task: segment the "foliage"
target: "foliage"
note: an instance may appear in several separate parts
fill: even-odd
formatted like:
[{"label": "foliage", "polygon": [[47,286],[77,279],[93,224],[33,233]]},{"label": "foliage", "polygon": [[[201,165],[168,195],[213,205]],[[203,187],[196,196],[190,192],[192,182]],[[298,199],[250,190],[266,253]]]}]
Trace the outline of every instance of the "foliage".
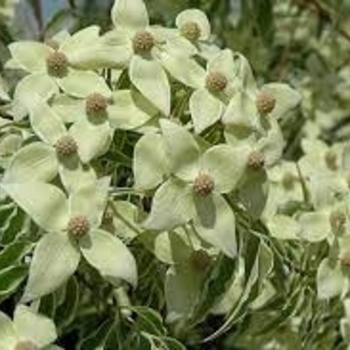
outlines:
[{"label": "foliage", "polygon": [[[346,349],[349,345],[349,297],[350,233],[349,198],[350,148],[348,142],[349,99],[346,93],[350,83],[348,55],[350,40],[346,12],[350,7],[347,1],[292,0],[198,1],[117,0],[111,4],[110,17],[105,15],[108,5],[92,1],[73,1],[49,18],[44,18],[36,0],[20,4],[30,10],[34,30],[29,41],[16,21],[18,2],[4,2],[0,22],[8,34],[0,38],[9,51],[0,55],[5,68],[0,83],[0,163],[2,175],[0,187],[0,305],[0,349],[267,349]],[[60,28],[69,27],[74,35]]]}]

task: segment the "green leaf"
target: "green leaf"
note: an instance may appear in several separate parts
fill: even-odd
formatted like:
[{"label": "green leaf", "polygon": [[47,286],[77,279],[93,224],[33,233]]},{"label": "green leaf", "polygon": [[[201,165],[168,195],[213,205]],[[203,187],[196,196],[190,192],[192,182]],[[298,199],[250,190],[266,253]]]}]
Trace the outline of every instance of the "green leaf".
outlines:
[{"label": "green leaf", "polygon": [[134,286],[137,284],[137,267],[134,258],[127,247],[116,237],[109,233],[101,230],[93,230],[79,241],[80,246],[82,253],[88,262],[100,272],[102,276],[111,282],[116,284],[120,282],[120,280],[126,281]]},{"label": "green leaf", "polygon": [[192,192],[190,187],[180,181],[171,179],[164,183],[156,192],[154,196],[150,215],[146,220],[143,225],[146,229],[162,231],[165,230],[171,230],[188,222],[193,216],[194,206]]},{"label": "green leaf", "polygon": [[212,94],[205,88],[201,88],[203,89],[196,90],[192,95],[190,99],[190,109],[195,131],[198,134],[214,124],[220,119],[224,111],[224,104],[217,98]]},{"label": "green leaf", "polygon": [[185,181],[193,181],[198,172],[200,153],[199,147],[193,136],[182,126],[166,120],[161,119],[160,123],[166,146],[166,152],[169,156],[169,163],[171,171],[180,178]]},{"label": "green leaf", "polygon": [[22,300],[24,302],[32,301],[53,292],[61,286],[77,269],[80,259],[80,255],[79,251],[67,233],[58,233],[54,232],[46,234],[41,238],[34,251],[33,259],[30,266],[29,276]]},{"label": "green leaf", "polygon": [[155,59],[142,57],[138,55],[134,55],[130,63],[129,72],[130,79],[134,86],[150,101],[166,116],[169,116],[171,104],[170,85],[166,74],[160,63]]},{"label": "green leaf", "polygon": [[32,181],[45,182],[49,182],[58,174],[58,163],[54,148],[40,142],[35,142],[23,147],[17,152],[16,152],[7,168],[3,178],[3,183],[18,183]]},{"label": "green leaf", "polygon": [[5,245],[6,245],[11,243],[15,241],[17,237],[19,237],[23,231],[27,228],[26,223],[26,217],[25,213],[21,210],[16,210],[13,214],[9,219],[6,226],[5,225],[2,232],[1,243]]},{"label": "green leaf", "polygon": [[7,246],[2,250],[0,252],[0,270],[1,270],[12,265],[14,265],[22,259],[33,247],[31,243],[17,241]]},{"label": "green leaf", "polygon": [[66,227],[68,220],[68,203],[64,194],[60,189],[52,185],[38,182],[28,182],[21,184],[3,184],[2,187],[7,194],[42,228],[49,231],[58,231],[62,230]]},{"label": "green leaf", "polygon": [[215,193],[207,197],[195,197],[196,211],[196,216],[194,220],[194,225],[196,230],[201,238],[219,249],[229,257],[234,258],[237,254],[236,231],[235,215],[231,208],[226,201],[221,195]]},{"label": "green leaf", "polygon": [[117,29],[121,28],[126,29],[130,31],[135,31],[143,29],[149,25],[149,20],[147,10],[145,4],[143,0],[135,0],[131,1],[127,0],[117,0],[114,4],[111,11],[112,22]]},{"label": "green leaf", "polygon": [[23,305],[18,305],[15,311],[14,318],[14,324],[20,336],[27,340],[29,340],[41,347],[47,346],[54,341],[57,337],[55,326],[52,320],[42,315],[36,313],[31,309]]},{"label": "green leaf", "polygon": [[249,154],[249,149],[246,147],[234,147],[227,145],[215,145],[207,150],[202,156],[199,163],[199,171],[209,175],[213,178],[215,186],[215,191],[221,193],[225,193],[229,192],[235,188],[245,172]]},{"label": "green leaf", "polygon": [[21,284],[27,276],[28,272],[28,269],[26,265],[16,265],[10,266],[5,268],[0,271],[0,302],[2,302],[18,291]]},{"label": "green leaf", "polygon": [[167,164],[167,159],[164,147],[164,140],[160,135],[151,133],[143,136],[141,138],[136,144],[134,149],[133,166],[134,179],[135,183],[134,187],[139,190],[148,190],[156,187],[163,182],[164,178],[168,173]]}]

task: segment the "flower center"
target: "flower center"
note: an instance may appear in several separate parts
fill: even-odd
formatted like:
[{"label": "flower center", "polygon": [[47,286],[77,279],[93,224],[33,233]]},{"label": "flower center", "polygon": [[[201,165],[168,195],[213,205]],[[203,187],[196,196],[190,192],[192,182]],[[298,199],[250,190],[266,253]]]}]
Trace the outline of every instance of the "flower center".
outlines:
[{"label": "flower center", "polygon": [[335,152],[331,150],[330,150],[326,152],[325,157],[325,162],[327,166],[330,170],[337,170],[337,156]]},{"label": "flower center", "polygon": [[102,95],[98,93],[93,93],[89,95],[88,95],[86,99],[86,103],[85,106],[86,112],[89,117],[105,117],[107,113],[107,109],[108,105],[107,99]]},{"label": "flower center", "polygon": [[150,52],[153,47],[154,47],[155,43],[154,37],[147,31],[145,30],[141,30],[137,32],[136,33],[132,40],[133,48],[135,53],[146,53]]},{"label": "flower center", "polygon": [[208,89],[212,92],[217,93],[224,91],[227,86],[228,82],[227,78],[221,73],[220,72],[212,71],[211,73],[210,71],[206,77],[206,85]]},{"label": "flower center", "polygon": [[59,51],[54,51],[48,56],[46,60],[47,70],[48,74],[53,77],[61,78],[65,77],[68,73],[68,60],[64,53],[63,53]]},{"label": "flower center", "polygon": [[17,343],[14,349],[15,350],[37,350],[39,349],[37,345],[30,341],[22,341],[18,343]]},{"label": "flower center", "polygon": [[333,232],[336,234],[343,234],[345,231],[346,218],[346,214],[342,211],[341,210],[338,210],[331,212],[329,219],[330,224]]},{"label": "flower center", "polygon": [[75,140],[71,136],[67,135],[62,137],[56,142],[55,146],[56,151],[59,156],[69,156],[77,153],[78,149],[78,146]]},{"label": "flower center", "polygon": [[248,162],[248,167],[252,169],[253,170],[261,170],[265,165],[265,158],[262,152],[254,151],[249,155]]},{"label": "flower center", "polygon": [[211,258],[207,252],[205,250],[201,249],[193,252],[192,253],[190,257],[190,262],[193,268],[198,271],[204,271],[210,266],[211,262]]},{"label": "flower center", "polygon": [[82,215],[77,215],[69,220],[68,226],[67,229],[69,234],[75,238],[80,238],[87,234],[89,232],[90,228],[90,224],[86,216]]},{"label": "flower center", "polygon": [[274,110],[276,104],[276,100],[274,96],[270,93],[266,91],[261,91],[258,95],[256,99],[256,104],[258,111],[260,115],[264,116],[270,113]]},{"label": "flower center", "polygon": [[199,26],[196,22],[187,22],[181,26],[180,31],[181,35],[187,39],[192,42],[198,41],[201,35],[201,30]]},{"label": "flower center", "polygon": [[198,195],[203,197],[208,195],[212,193],[215,187],[215,184],[213,179],[210,175],[206,174],[199,174],[195,179],[193,185],[194,192]]}]

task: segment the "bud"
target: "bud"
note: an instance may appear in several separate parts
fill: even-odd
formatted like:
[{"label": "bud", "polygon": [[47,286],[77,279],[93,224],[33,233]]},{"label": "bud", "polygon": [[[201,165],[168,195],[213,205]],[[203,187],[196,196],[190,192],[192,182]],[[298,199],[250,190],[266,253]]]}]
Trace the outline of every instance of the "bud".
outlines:
[{"label": "bud", "polygon": [[74,216],[76,217],[71,218],[68,224],[68,228],[67,229],[69,234],[75,238],[79,238],[78,239],[82,237],[88,233],[90,229],[90,224],[86,216],[80,215]]},{"label": "bud", "polygon": [[89,117],[102,117],[106,116],[107,112],[108,103],[106,98],[102,95],[98,93],[93,93],[87,96],[85,105],[86,113]]},{"label": "bud", "polygon": [[18,343],[17,343],[14,349],[15,350],[39,350],[39,347],[32,342],[30,341],[22,341]]},{"label": "bud", "polygon": [[151,51],[155,44],[155,41],[153,37],[148,31],[144,30],[139,30],[141,31],[136,32],[132,40],[133,48],[135,53],[147,53]]},{"label": "bud", "polygon": [[262,152],[254,151],[249,155],[248,162],[248,167],[252,169],[253,170],[261,170],[265,165],[265,158]]},{"label": "bud", "polygon": [[193,268],[198,271],[204,271],[210,266],[211,262],[211,258],[207,252],[203,249],[199,249],[201,250],[194,251],[191,255],[190,258],[190,262]]},{"label": "bud", "polygon": [[329,220],[332,230],[335,234],[343,234],[345,231],[346,219],[347,219],[346,215],[343,211],[339,210],[337,210],[330,213]]},{"label": "bud", "polygon": [[181,26],[180,31],[181,35],[187,39],[192,42],[194,42],[198,41],[201,35],[201,30],[199,26],[196,22],[187,22]]},{"label": "bud", "polygon": [[214,181],[212,177],[210,175],[206,174],[199,174],[195,179],[193,185],[194,192],[198,195],[203,197],[208,195],[212,193],[215,187]]},{"label": "bud", "polygon": [[282,178],[282,186],[287,190],[291,190],[294,186],[294,179],[295,181],[294,175],[290,172],[285,172]]},{"label": "bud", "polygon": [[50,76],[58,78],[62,78],[65,77],[68,73],[68,60],[64,53],[63,53],[59,51],[54,51],[46,58],[47,71]]},{"label": "bud", "polygon": [[274,110],[276,104],[276,100],[274,96],[270,93],[266,91],[261,91],[258,95],[256,99],[256,105],[259,113],[264,116],[270,113]]},{"label": "bud", "polygon": [[327,166],[330,170],[337,170],[337,156],[335,152],[331,150],[328,150],[325,155],[324,159]]},{"label": "bud", "polygon": [[56,142],[55,146],[56,151],[59,156],[69,156],[77,153],[78,149],[78,146],[75,140],[71,136],[67,135],[62,137]]},{"label": "bud", "polygon": [[210,92],[218,93],[224,91],[227,86],[228,82],[227,78],[221,73],[220,72],[212,71],[211,73],[210,71],[206,77],[206,86]]}]

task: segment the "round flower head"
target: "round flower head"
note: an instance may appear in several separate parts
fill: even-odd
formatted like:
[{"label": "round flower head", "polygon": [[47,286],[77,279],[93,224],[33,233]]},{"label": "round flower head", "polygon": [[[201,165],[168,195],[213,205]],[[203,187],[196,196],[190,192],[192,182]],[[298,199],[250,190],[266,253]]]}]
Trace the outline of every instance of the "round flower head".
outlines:
[{"label": "round flower head", "polygon": [[249,155],[248,162],[248,167],[253,170],[258,170],[262,169],[265,165],[265,158],[262,152],[254,151]]},{"label": "round flower head", "polygon": [[207,74],[206,79],[206,86],[211,92],[218,93],[224,91],[228,84],[228,79],[221,73],[216,71],[212,71]]},{"label": "round flower head", "polygon": [[68,66],[69,66],[67,57],[66,56],[63,52],[58,51],[54,51],[48,56],[46,60],[47,70],[48,74],[53,77],[60,78],[67,76],[68,72]]},{"label": "round flower head", "polygon": [[192,253],[190,257],[190,262],[192,266],[195,270],[202,271],[204,271],[210,266],[211,262],[211,258],[207,252],[205,250],[201,249],[193,252]]},{"label": "round flower head", "polygon": [[332,150],[330,150],[326,152],[325,157],[325,162],[327,166],[330,170],[337,170],[337,154]]},{"label": "round flower head", "polygon": [[203,197],[208,195],[212,193],[215,187],[214,181],[212,177],[210,175],[201,173],[195,179],[193,185],[194,192],[198,195]]},{"label": "round flower head", "polygon": [[76,142],[73,138],[73,137],[72,137],[68,135],[62,137],[56,142],[55,147],[56,151],[59,156],[69,156],[77,153],[78,149],[78,146]]},{"label": "round flower head", "polygon": [[102,95],[98,93],[93,93],[89,95],[88,95],[86,99],[86,105],[85,103],[86,112],[89,117],[98,117],[105,116],[107,112],[108,103],[106,98]]},{"label": "round flower head", "polygon": [[340,262],[343,267],[349,267],[350,265],[350,253],[348,252],[342,252],[344,253],[340,254],[339,258]]},{"label": "round flower head", "polygon": [[69,234],[75,238],[79,238],[78,239],[82,237],[88,233],[90,229],[90,224],[86,216],[82,215],[77,215],[69,220],[67,229]]},{"label": "round flower head", "polygon": [[30,341],[22,341],[18,343],[17,343],[14,349],[15,350],[39,350],[39,347],[32,342]]},{"label": "round flower head", "polygon": [[133,49],[135,53],[140,53],[140,54],[144,53],[148,53],[151,51],[155,44],[155,42],[154,38],[151,33],[146,30],[141,30],[137,32],[136,32],[132,40]]},{"label": "round flower head", "polygon": [[182,36],[183,36],[187,39],[192,42],[194,42],[198,41],[201,36],[201,30],[199,26],[196,22],[185,22],[179,29]]},{"label": "round flower head", "polygon": [[265,91],[259,92],[256,98],[256,105],[259,113],[264,116],[272,112],[274,109],[276,105],[276,100],[274,96],[269,92]]}]

